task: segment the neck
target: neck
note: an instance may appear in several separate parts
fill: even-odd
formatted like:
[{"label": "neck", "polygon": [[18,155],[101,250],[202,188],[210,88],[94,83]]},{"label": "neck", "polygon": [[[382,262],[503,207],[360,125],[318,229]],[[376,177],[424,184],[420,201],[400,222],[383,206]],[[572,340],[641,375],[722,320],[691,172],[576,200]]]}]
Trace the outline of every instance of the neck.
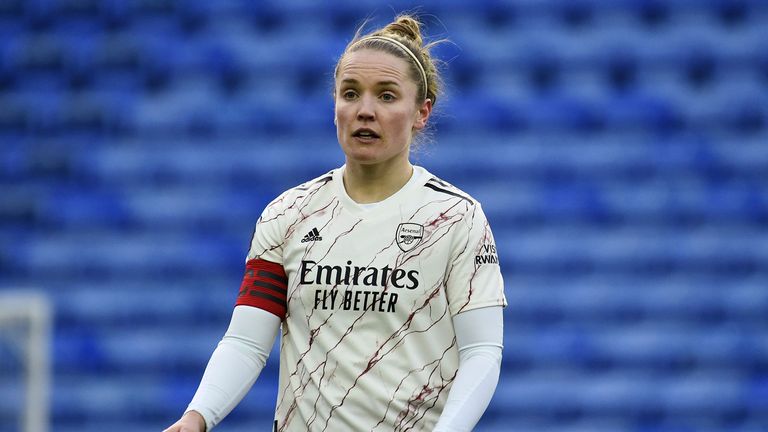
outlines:
[{"label": "neck", "polygon": [[388,163],[368,165],[347,162],[343,175],[344,185],[347,193],[352,200],[361,204],[373,203],[381,201],[391,196],[403,187],[409,180],[413,173],[413,167],[408,160],[404,159],[393,163]]}]

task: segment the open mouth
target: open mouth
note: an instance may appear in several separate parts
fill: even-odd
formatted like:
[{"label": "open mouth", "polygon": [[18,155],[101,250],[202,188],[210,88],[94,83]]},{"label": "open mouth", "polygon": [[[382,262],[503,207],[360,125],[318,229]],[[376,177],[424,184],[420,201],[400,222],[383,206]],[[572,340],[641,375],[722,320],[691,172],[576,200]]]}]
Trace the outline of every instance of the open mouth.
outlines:
[{"label": "open mouth", "polygon": [[362,128],[357,130],[352,134],[353,137],[365,139],[369,139],[380,138],[380,136],[375,132],[371,129],[366,128]]}]

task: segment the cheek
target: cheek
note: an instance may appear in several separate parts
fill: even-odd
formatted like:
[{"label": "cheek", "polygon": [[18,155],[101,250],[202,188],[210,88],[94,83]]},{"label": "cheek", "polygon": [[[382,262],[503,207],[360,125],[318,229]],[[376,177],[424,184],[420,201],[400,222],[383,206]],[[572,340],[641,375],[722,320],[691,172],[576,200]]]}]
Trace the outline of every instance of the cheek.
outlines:
[{"label": "cheek", "polygon": [[345,107],[337,105],[334,110],[334,119],[340,124],[347,120],[349,116],[349,110],[344,108]]},{"label": "cheek", "polygon": [[409,114],[411,113],[403,112],[396,115],[398,116],[393,117],[393,122],[396,123],[397,130],[402,131],[402,135],[410,135],[412,130],[413,124],[413,117]]}]

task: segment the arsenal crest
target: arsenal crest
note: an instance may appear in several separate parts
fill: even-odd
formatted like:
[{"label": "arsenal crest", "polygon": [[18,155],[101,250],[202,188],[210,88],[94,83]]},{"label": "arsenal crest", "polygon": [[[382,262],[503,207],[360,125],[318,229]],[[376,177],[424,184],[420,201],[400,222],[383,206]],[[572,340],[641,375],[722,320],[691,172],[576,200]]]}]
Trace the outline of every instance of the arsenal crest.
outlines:
[{"label": "arsenal crest", "polygon": [[422,240],[424,232],[424,228],[422,225],[414,223],[402,223],[398,225],[396,233],[396,241],[399,247],[403,252],[407,252],[415,248]]}]

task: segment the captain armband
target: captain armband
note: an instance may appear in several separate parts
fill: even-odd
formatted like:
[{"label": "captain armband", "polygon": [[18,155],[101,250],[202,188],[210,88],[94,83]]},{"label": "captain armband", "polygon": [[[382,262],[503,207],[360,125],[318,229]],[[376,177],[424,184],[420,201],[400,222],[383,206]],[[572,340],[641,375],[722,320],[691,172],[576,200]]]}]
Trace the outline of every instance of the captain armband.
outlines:
[{"label": "captain armband", "polygon": [[282,320],[285,316],[287,307],[287,277],[282,265],[261,259],[252,259],[247,262],[245,272],[236,303],[237,306],[244,305],[256,307],[267,311],[277,316]]}]

